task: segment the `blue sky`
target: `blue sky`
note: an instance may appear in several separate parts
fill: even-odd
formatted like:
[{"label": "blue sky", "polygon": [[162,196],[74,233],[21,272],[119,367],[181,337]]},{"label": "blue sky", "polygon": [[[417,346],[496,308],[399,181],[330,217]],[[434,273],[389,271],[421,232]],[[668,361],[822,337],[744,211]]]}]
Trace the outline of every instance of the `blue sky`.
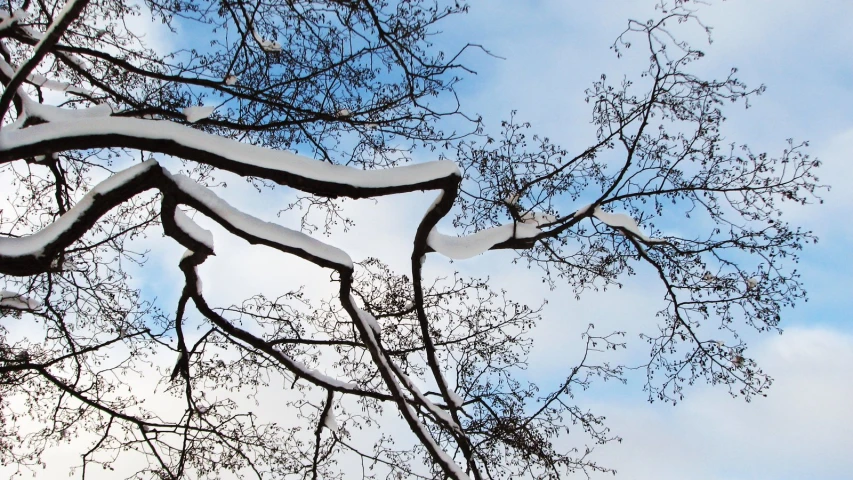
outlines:
[{"label": "blue sky", "polygon": [[[853,3],[844,1],[790,1],[732,0],[701,8],[701,17],[713,30],[714,43],[705,47],[704,69],[722,75],[734,66],[747,85],[767,84],[768,90],[747,110],[732,108],[727,111],[729,140],[749,143],[758,150],[780,151],[786,138],[811,141],[810,152],[825,162],[819,177],[833,188],[824,194],[825,206],[792,209],[790,217],[820,235],[820,244],[804,251],[799,267],[811,299],[784,315],[784,335],[749,335],[753,353],[777,380],[768,397],[748,403],[728,397],[724,390],[698,385],[688,391],[686,400],[675,407],[646,403],[639,378],[631,378],[627,386],[610,386],[578,395],[580,404],[608,417],[609,425],[625,441],[598,449],[597,460],[617,468],[625,479],[658,479],[849,478],[853,467],[853,417],[847,405],[853,404],[853,326],[849,312],[853,311],[853,261],[849,213],[853,207],[851,154],[853,142]],[[462,38],[483,44],[506,61],[484,60],[477,77],[463,86],[463,99],[488,119],[505,117],[509,109],[519,109],[518,118],[529,121],[559,144],[578,147],[590,141],[589,108],[583,101],[583,90],[603,72],[610,76],[639,71],[634,58],[618,59],[607,49],[631,17],[644,20],[652,14],[652,2],[634,1],[579,2],[539,1],[521,5],[507,0],[475,5],[459,30],[445,29]],[[661,295],[639,277],[617,292],[585,296],[580,302],[558,301],[549,305],[548,316],[538,331],[539,349],[534,353],[531,374],[542,382],[559,373],[561,356],[571,356],[571,349],[560,348],[587,320],[630,331],[646,325]],[[517,272],[506,273],[507,284],[519,285]],[[528,293],[533,299],[539,286],[533,282]]]},{"label": "blue sky", "polygon": [[[790,218],[819,234],[821,243],[804,251],[799,267],[811,299],[784,315],[785,335],[746,333],[753,354],[777,380],[769,398],[747,402],[729,397],[725,390],[698,384],[688,389],[686,399],[675,406],[647,402],[640,376],[631,376],[627,385],[599,384],[575,397],[580,405],[608,418],[608,426],[625,441],[596,449],[596,461],[618,469],[622,479],[847,479],[853,469],[853,415],[847,406],[853,402],[853,326],[848,312],[853,311],[853,257],[849,253],[853,229],[847,219],[853,206],[851,154],[853,141],[853,3],[844,1],[806,2],[791,0],[730,0],[701,8],[702,21],[713,28],[714,43],[701,48],[708,54],[699,68],[719,76],[738,66],[739,78],[751,86],[768,85],[749,110],[736,106],[727,110],[727,138],[748,143],[758,151],[780,152],[788,137],[812,142],[809,152],[825,161],[819,177],[834,188],[823,194],[826,205],[790,209]],[[571,149],[582,149],[595,137],[583,91],[604,72],[613,78],[634,74],[644,67],[643,55],[618,59],[608,48],[630,18],[646,19],[653,15],[653,1],[619,0],[592,2],[490,0],[473,4],[470,15],[447,21],[439,39],[449,45],[479,42],[504,61],[473,52],[463,59],[479,73],[466,79],[458,90],[465,111],[482,114],[493,133],[514,108],[519,120],[533,122],[534,130]],[[626,329],[629,348],[621,358],[638,362],[648,353],[636,333],[654,327],[654,314],[661,304],[662,292],[643,275],[626,280],[623,289],[586,293],[579,302],[566,286],[548,293],[537,272],[512,264],[509,252],[494,252],[454,264],[431,255],[425,275],[441,275],[457,270],[470,275],[489,275],[494,288],[507,288],[514,298],[535,304],[545,297],[550,299],[543,320],[532,333],[537,343],[526,376],[546,386],[560,381],[578,359],[581,333],[590,321],[601,330]],[[212,226],[220,255],[201,267],[206,292],[224,304],[260,291],[270,294],[305,283],[311,292],[330,291],[325,272],[309,270],[246,245]],[[347,211],[357,223],[349,232],[335,232],[330,241],[348,251],[354,259],[377,256],[403,272],[408,266],[408,247],[421,213],[432,202],[432,193],[350,203]],[[235,204],[266,218],[275,218],[275,201],[285,202],[285,192],[257,194],[240,181],[230,181],[226,197]],[[165,245],[155,261],[166,269],[180,257],[179,249]],[[566,438],[567,445],[584,447],[584,436]]]}]

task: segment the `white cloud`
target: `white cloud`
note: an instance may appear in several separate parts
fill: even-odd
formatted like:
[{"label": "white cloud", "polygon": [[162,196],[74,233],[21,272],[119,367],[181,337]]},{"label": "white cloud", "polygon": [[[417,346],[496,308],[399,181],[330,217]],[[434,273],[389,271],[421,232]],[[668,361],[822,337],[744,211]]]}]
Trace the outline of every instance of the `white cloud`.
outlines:
[{"label": "white cloud", "polygon": [[756,345],[756,357],[776,380],[767,398],[758,398],[747,404],[741,399],[732,399],[720,388],[696,387],[678,407],[640,402],[634,395],[592,406],[593,411],[607,416],[610,426],[625,439],[621,444],[599,447],[596,458],[624,474],[623,478],[664,480],[669,479],[756,479],[847,478],[853,466],[849,451],[853,441],[853,418],[848,411],[853,395],[853,335],[830,329],[794,328],[779,336],[768,337]]}]

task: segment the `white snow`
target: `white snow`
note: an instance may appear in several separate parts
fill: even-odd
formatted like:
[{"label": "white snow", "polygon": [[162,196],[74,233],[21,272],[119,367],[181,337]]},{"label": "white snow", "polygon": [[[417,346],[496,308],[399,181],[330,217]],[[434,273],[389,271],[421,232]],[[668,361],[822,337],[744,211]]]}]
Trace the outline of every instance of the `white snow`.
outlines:
[{"label": "white snow", "polygon": [[348,117],[352,115],[352,112],[348,109],[342,109],[337,112],[335,116],[339,118],[344,118]]},{"label": "white snow", "polygon": [[344,382],[333,377],[329,376],[314,369],[310,369],[299,361],[289,357],[287,357],[301,373],[302,376],[311,377],[321,382],[336,388],[348,390],[356,390],[360,388],[357,385],[349,382]]},{"label": "white snow", "polygon": [[30,298],[20,294],[6,290],[2,290],[0,293],[0,307],[4,307],[18,309],[29,309],[34,310],[39,308],[42,304],[38,300]]},{"label": "white snow", "polygon": [[574,213],[574,217],[578,217],[583,215],[586,214],[592,205],[593,204],[588,204],[581,207]]},{"label": "white snow", "polygon": [[181,210],[180,208],[175,208],[174,219],[179,229],[197,241],[203,244],[212,250],[214,245],[213,236],[211,232],[201,227]]},{"label": "white snow", "polygon": [[94,95],[94,92],[90,90],[72,85],[68,83],[51,80],[39,74],[34,73],[26,77],[28,81],[34,84],[54,91],[74,93],[85,96],[90,97]]},{"label": "white snow", "polygon": [[344,251],[313,238],[301,232],[289,229],[280,225],[264,221],[243,212],[231,206],[206,187],[200,185],[188,177],[178,174],[173,174],[172,179],[181,190],[194,198],[208,208],[224,222],[245,233],[290,248],[300,250],[352,270],[352,260]]},{"label": "white snow", "polygon": [[105,194],[120,187],[132,181],[137,177],[152,168],[160,168],[155,160],[149,160],[117,173],[98,184],[67,212],[45,228],[29,236],[14,238],[0,238],[0,254],[10,257],[31,255],[36,256],[41,256],[45,247],[53,241],[64,232],[71,228],[83,213],[90,208],[96,196]]},{"label": "white snow", "polygon": [[543,225],[552,223],[557,221],[557,217],[553,215],[542,212],[529,211],[531,212],[527,212],[521,216],[521,220],[523,223],[532,225],[537,227]]},{"label": "white snow", "polygon": [[611,227],[616,228],[621,228],[629,232],[645,242],[650,243],[657,243],[665,241],[661,239],[653,239],[644,234],[640,229],[636,221],[628,215],[620,213],[612,213],[606,212],[598,207],[596,207],[593,214],[599,220]]},{"label": "white snow", "polygon": [[226,85],[231,86],[235,85],[238,81],[238,77],[234,75],[230,74],[225,77],[224,81]]},{"label": "white snow", "polygon": [[[384,363],[391,368],[406,387],[421,403],[425,407],[438,418],[455,429],[460,429],[459,425],[454,421],[452,417],[448,412],[437,406],[424,395],[420,390],[402,370],[395,364],[393,362],[392,363]],[[442,382],[445,382],[442,377]]]},{"label": "white snow", "polygon": [[86,96],[92,96],[95,94],[90,90],[75,86],[68,83],[51,80],[39,74],[34,73],[28,76],[28,81],[36,85],[55,91],[67,91],[67,92],[80,94]]},{"label": "white snow", "polygon": [[[32,73],[27,76],[27,81],[35,85],[55,91],[75,93],[86,96],[92,96],[93,92],[67,83],[51,80],[44,76],[36,73]],[[0,69],[5,75],[10,77],[14,75],[15,69],[1,58],[0,59]],[[28,98],[25,94],[20,96]]]},{"label": "white snow", "polygon": [[339,429],[333,409],[334,408],[329,408],[328,413],[325,417],[323,421],[323,426],[332,431],[336,431]]},{"label": "white snow", "polygon": [[68,0],[63,7],[53,18],[53,22],[50,24],[33,49],[35,51],[39,51],[45,40],[51,36],[58,26],[62,23],[66,16],[79,0]]},{"label": "white snow", "polygon": [[211,106],[191,106],[183,109],[182,113],[183,113],[189,123],[194,123],[207,118],[215,111],[215,107]]},{"label": "white snow", "polygon": [[200,275],[199,275],[197,270],[197,266],[192,267],[194,270],[196,279],[195,280],[196,291],[199,296],[203,295],[203,282]]},{"label": "white snow", "polygon": [[379,335],[381,332],[381,327],[374,316],[368,312],[363,310],[359,309],[359,314],[363,320],[364,320],[374,333],[374,334]]},{"label": "white snow", "polygon": [[[302,251],[352,270],[352,260],[345,252],[302,233],[273,223],[268,223],[239,211],[228,204],[211,191],[183,175],[172,175],[172,179],[181,190],[194,198],[213,212],[224,222],[248,234],[283,246]],[[0,254],[10,257],[34,255],[38,256],[42,255],[45,247],[70,228],[92,205],[95,197],[112,191],[128,183],[151,168],[160,168],[156,161],[150,160],[117,173],[97,185],[66,213],[42,230],[26,237],[12,238],[0,238]],[[176,221],[184,231],[212,248],[212,237],[188,218],[181,218],[181,214],[176,213]]]},{"label": "white snow", "polygon": [[265,39],[258,34],[256,30],[252,29],[252,34],[254,38],[258,43],[261,49],[269,53],[276,53],[282,51],[282,46],[278,42],[271,40]]},{"label": "white snow", "polygon": [[25,10],[19,9],[10,14],[8,11],[0,11],[0,31],[4,30],[9,27],[18,22],[27,18],[28,14]]},{"label": "white snow", "polygon": [[[439,457],[442,462],[447,464],[453,475],[461,480],[465,480],[469,478],[459,466],[434,440],[429,431],[418,418],[417,414],[408,402],[403,402],[405,412],[400,412],[411,420],[412,428],[416,429],[424,440]],[[408,377],[383,353],[371,332],[366,340],[372,343],[375,348],[381,352],[379,359],[379,367],[393,371],[399,379],[403,380],[409,389],[420,401],[423,405],[437,416],[443,419],[456,428],[459,428],[445,412],[438,408],[430,401],[413,385]],[[403,394],[398,381],[392,378],[389,387],[393,394],[399,395]],[[359,311],[358,307],[353,301],[353,295],[349,295],[349,303]],[[359,313],[359,321],[363,321]]]},{"label": "white snow", "polygon": [[111,107],[107,104],[100,104],[89,108],[75,109],[67,109],[45,104],[41,104],[32,100],[27,97],[23,97],[23,105],[27,116],[40,118],[48,122],[68,122],[94,118],[108,117],[113,113]]},{"label": "white snow", "polygon": [[168,121],[160,120],[149,120],[121,117],[91,118],[85,122],[78,121],[36,125],[25,129],[11,130],[5,128],[0,131],[0,149],[6,150],[63,138],[89,137],[103,135],[123,135],[146,139],[170,140],[185,147],[216,155],[230,161],[288,173],[305,178],[336,184],[345,184],[363,188],[379,188],[412,185],[450,176],[462,176],[458,166],[452,161],[434,161],[379,170],[368,171],[341,165],[334,165],[285,151],[269,149],[232,140]]},{"label": "white snow", "polygon": [[[469,476],[464,471],[434,440],[427,429],[419,422],[416,422],[416,428],[421,431],[421,434],[428,444],[429,443],[433,450],[436,451],[442,462],[448,466],[454,476],[455,476],[460,480],[469,480]],[[408,404],[404,404],[410,416],[416,418],[416,413],[413,407]]]},{"label": "white snow", "polygon": [[542,232],[535,225],[524,223],[502,225],[482,230],[473,234],[461,237],[450,236],[442,234],[435,228],[431,231],[427,239],[427,244],[435,251],[452,259],[459,260],[468,259],[485,252],[495,245],[513,238],[521,239],[534,237]]},{"label": "white snow", "polygon": [[459,408],[464,404],[464,400],[454,391],[452,390],[448,390],[449,398],[454,407]]},{"label": "white snow", "polygon": [[504,202],[510,205],[516,205],[520,199],[520,195],[517,193],[513,194],[511,194],[507,196],[504,200]]},{"label": "white snow", "polygon": [[381,327],[376,319],[373,315],[368,312],[363,310],[356,304],[355,299],[351,294],[349,299],[356,311],[360,320],[373,332],[374,336],[380,335],[381,331]]},{"label": "white snow", "polygon": [[443,191],[439,191],[430,206],[426,209],[422,218],[422,220],[433,210],[438,206],[442,199],[443,199],[444,193]]}]

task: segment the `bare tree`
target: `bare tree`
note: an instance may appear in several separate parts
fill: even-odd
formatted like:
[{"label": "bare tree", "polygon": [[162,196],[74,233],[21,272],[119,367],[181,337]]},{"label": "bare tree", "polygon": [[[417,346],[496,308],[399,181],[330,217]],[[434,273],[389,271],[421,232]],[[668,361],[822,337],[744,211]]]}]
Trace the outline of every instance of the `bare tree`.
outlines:
[{"label": "bare tree", "polygon": [[[656,272],[665,300],[656,329],[644,336],[650,348],[646,389],[651,399],[677,402],[685,385],[702,379],[746,398],[764,394],[771,380],[749,357],[737,333],[745,328],[776,331],[782,309],[805,297],[793,264],[798,251],[815,237],[784,222],[781,201],[808,203],[817,189],[814,161],[793,140],[778,157],[726,142],[720,133],[725,103],[745,103],[763,88],[749,89],[731,73],[721,79],[703,79],[690,72],[703,53],[678,40],[672,28],[683,23],[703,27],[680,0],[649,22],[631,21],[612,47],[619,55],[634,43],[649,56],[648,69],[614,84],[603,76],[586,92],[598,137],[582,152],[569,152],[510,119],[497,136],[485,134],[477,118],[462,114],[453,89],[466,70],[456,52],[442,53],[430,42],[441,20],[469,8],[454,2],[346,0],[255,2],[72,0],[6,1],[1,22],[0,166],[9,203],[0,220],[0,315],[0,460],[23,473],[44,464],[50,446],[73,442],[82,456],[76,473],[84,478],[96,466],[110,469],[132,451],[146,459],[131,478],[342,477],[340,458],[357,458],[364,470],[350,476],[398,478],[561,478],[569,473],[608,469],[590,458],[591,447],[570,450],[557,441],[578,425],[592,444],[616,439],[599,417],[572,403],[573,392],[600,377],[620,380],[628,366],[612,364],[596,352],[624,347],[623,333],[585,334],[587,355],[555,385],[534,385],[519,378],[541,310],[515,302],[477,278],[425,279],[421,266],[429,254],[463,259],[495,249],[513,249],[522,261],[541,267],[545,281],[582,291],[612,285],[641,267]],[[320,300],[301,290],[254,296],[236,305],[218,305],[206,296],[196,268],[218,249],[192,217],[205,216],[236,236],[330,271],[338,294]],[[316,238],[316,230],[347,219],[343,201],[423,190],[438,192],[411,241],[411,267],[403,275],[378,259],[357,260]],[[216,171],[229,171],[265,188],[280,184],[302,192],[294,207],[320,212],[326,223],[314,227],[307,213],[298,229],[260,220],[230,206],[211,189]],[[156,305],[129,283],[128,267],[154,254],[136,252],[148,234],[161,232],[188,250],[176,267],[182,278],[177,306]],[[297,413],[286,426],[272,423],[242,406],[236,397],[283,384],[280,402]],[[129,16],[150,17],[192,38],[172,51],[157,51],[126,21]],[[159,382],[180,406],[165,412],[150,406],[134,381],[143,372],[159,372]],[[450,160],[414,164],[399,143],[443,151]],[[407,439],[384,435],[380,427],[389,415],[401,417],[412,434]],[[166,156],[184,160],[187,175],[170,172],[157,162]],[[434,228],[442,218],[452,219],[460,237],[443,235]],[[458,117],[469,130],[442,132],[445,117]],[[28,319],[39,335],[17,335],[15,319]],[[365,446],[359,430],[380,430],[379,440]],[[205,395],[212,390],[233,392],[233,397]]]}]

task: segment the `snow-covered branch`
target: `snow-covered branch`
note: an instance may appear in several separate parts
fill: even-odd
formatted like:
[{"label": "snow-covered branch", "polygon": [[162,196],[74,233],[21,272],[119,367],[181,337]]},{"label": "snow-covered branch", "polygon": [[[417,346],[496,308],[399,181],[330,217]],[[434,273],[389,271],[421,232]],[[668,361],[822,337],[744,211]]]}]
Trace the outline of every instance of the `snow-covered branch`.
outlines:
[{"label": "snow-covered branch", "polygon": [[72,22],[81,14],[88,3],[88,0],[68,0],[55,19],[48,28],[44,35],[34,48],[33,55],[15,73],[5,88],[0,100],[0,119],[5,117],[13,98],[21,84],[26,80],[50,49],[58,42]]},{"label": "snow-covered branch", "polygon": [[454,185],[459,181],[461,173],[455,163],[448,161],[436,161],[378,170],[363,170],[352,167],[333,165],[285,151],[264,148],[213,135],[172,122],[118,117],[89,118],[86,122],[54,122],[17,130],[0,132],[0,164],[26,157],[66,150],[123,147],[158,152],[204,163],[243,175],[264,178],[314,194],[334,197],[343,196],[362,198],[419,190],[438,189],[449,182]]}]

